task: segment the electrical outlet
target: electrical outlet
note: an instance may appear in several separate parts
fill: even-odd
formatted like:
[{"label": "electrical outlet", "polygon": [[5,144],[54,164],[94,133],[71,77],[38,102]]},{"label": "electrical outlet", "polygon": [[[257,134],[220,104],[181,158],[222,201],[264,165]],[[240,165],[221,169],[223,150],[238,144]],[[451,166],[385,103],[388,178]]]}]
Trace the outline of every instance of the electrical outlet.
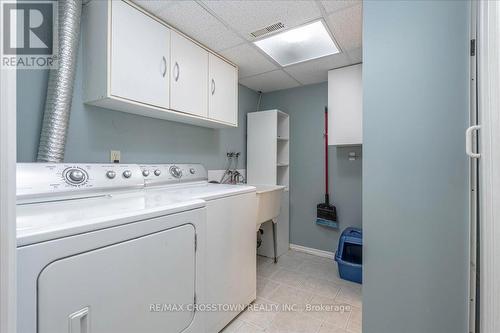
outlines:
[{"label": "electrical outlet", "polygon": [[121,158],[121,154],[120,151],[116,150],[111,150],[110,153],[110,159],[112,163],[120,163]]}]

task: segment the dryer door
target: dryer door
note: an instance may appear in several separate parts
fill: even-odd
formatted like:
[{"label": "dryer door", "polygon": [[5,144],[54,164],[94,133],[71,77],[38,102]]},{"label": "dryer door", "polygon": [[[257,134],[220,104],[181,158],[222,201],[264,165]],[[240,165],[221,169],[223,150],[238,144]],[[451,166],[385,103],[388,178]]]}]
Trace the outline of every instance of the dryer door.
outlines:
[{"label": "dryer door", "polygon": [[[193,305],[195,297],[195,229],[190,223],[181,226],[52,262],[43,270],[38,279],[38,333],[70,332],[75,333],[94,333],[181,332],[190,324],[194,316]],[[185,308],[179,309],[182,304]]]}]

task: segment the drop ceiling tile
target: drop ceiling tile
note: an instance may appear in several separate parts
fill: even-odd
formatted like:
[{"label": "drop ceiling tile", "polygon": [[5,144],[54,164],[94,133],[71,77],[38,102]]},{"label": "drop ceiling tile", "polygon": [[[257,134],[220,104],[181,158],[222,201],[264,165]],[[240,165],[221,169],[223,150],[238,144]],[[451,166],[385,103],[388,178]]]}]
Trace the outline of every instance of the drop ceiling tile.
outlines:
[{"label": "drop ceiling tile", "polygon": [[362,48],[360,47],[361,48],[351,49],[353,50],[348,50],[347,53],[349,56],[349,57],[353,63],[357,63],[362,62]]},{"label": "drop ceiling tile", "polygon": [[300,85],[282,70],[276,70],[274,71],[265,73],[246,78],[240,79],[240,83],[245,86],[256,91],[268,92],[296,87]]},{"label": "drop ceiling tile", "polygon": [[327,81],[328,77],[328,70],[341,67],[351,64],[351,61],[345,53],[341,53],[313,60],[283,68],[284,70],[294,77],[299,82],[304,85]]},{"label": "drop ceiling tile", "polygon": [[328,16],[327,22],[342,50],[348,50],[361,47],[362,41],[362,5],[357,5],[334,13]]},{"label": "drop ceiling tile", "polygon": [[363,2],[360,0],[322,0],[321,3],[325,9],[327,13],[331,13],[353,6],[357,4],[361,4]]},{"label": "drop ceiling tile", "polygon": [[159,1],[143,1],[136,0],[137,3],[169,24],[202,44],[215,51],[219,51],[242,43],[244,41],[230,30],[218,20],[210,14],[202,7],[194,1],[160,1],[164,5],[154,4]]},{"label": "drop ceiling tile", "polygon": [[251,76],[265,72],[271,71],[278,68],[277,66],[270,61],[263,55],[253,47],[247,44],[243,44],[223,51],[222,50],[221,55],[227,58],[239,66],[239,77],[246,77]]},{"label": "drop ceiling tile", "polygon": [[213,50],[218,51],[229,48],[242,43],[243,40],[222,23],[214,17],[198,4],[193,1],[176,1],[174,6],[166,8],[160,12],[160,17],[170,24]]},{"label": "drop ceiling tile", "polygon": [[266,27],[277,22],[281,22],[285,25],[285,29],[291,28],[321,17],[321,11],[315,2],[306,0],[286,1],[274,1],[270,0],[250,1],[234,0],[236,1],[220,0],[203,0],[204,4],[220,18],[243,36],[249,40],[255,39],[249,33]]},{"label": "drop ceiling tile", "polygon": [[166,7],[171,5],[176,0],[131,0],[135,3],[147,11],[155,15],[161,10]]}]

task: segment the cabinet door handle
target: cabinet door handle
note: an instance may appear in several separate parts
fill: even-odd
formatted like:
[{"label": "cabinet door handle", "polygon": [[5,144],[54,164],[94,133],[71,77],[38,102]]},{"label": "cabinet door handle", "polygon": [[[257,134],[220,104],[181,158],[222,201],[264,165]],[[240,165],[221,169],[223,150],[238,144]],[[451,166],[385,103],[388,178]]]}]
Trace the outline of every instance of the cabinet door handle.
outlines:
[{"label": "cabinet door handle", "polygon": [[175,62],[174,69],[174,80],[177,82],[179,78],[180,74],[180,68],[178,62]]},{"label": "cabinet door handle", "polygon": [[213,95],[215,94],[216,86],[215,81],[213,78],[211,81],[211,94]]},{"label": "cabinet door handle", "polygon": [[468,128],[467,129],[465,134],[466,138],[466,153],[469,157],[477,159],[481,156],[479,153],[475,153],[472,146],[473,142],[472,136],[474,131],[478,131],[481,127],[480,125],[475,125]]},{"label": "cabinet door handle", "polygon": [[89,318],[89,307],[86,307],[73,313],[68,316],[69,324],[69,333],[88,333],[90,330],[89,323],[90,325]]},{"label": "cabinet door handle", "polygon": [[162,66],[163,68],[162,73],[162,77],[165,77],[167,70],[167,63],[166,58],[164,55],[162,58]]}]

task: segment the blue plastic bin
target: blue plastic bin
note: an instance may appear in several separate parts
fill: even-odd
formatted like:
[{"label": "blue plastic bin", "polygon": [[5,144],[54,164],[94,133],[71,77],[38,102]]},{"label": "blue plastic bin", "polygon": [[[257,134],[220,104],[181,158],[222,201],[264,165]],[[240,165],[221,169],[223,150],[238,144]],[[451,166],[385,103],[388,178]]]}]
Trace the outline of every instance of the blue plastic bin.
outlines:
[{"label": "blue plastic bin", "polygon": [[339,273],[341,278],[353,282],[362,283],[362,229],[350,227],[344,230],[341,235],[335,256],[335,260],[338,264]]}]

